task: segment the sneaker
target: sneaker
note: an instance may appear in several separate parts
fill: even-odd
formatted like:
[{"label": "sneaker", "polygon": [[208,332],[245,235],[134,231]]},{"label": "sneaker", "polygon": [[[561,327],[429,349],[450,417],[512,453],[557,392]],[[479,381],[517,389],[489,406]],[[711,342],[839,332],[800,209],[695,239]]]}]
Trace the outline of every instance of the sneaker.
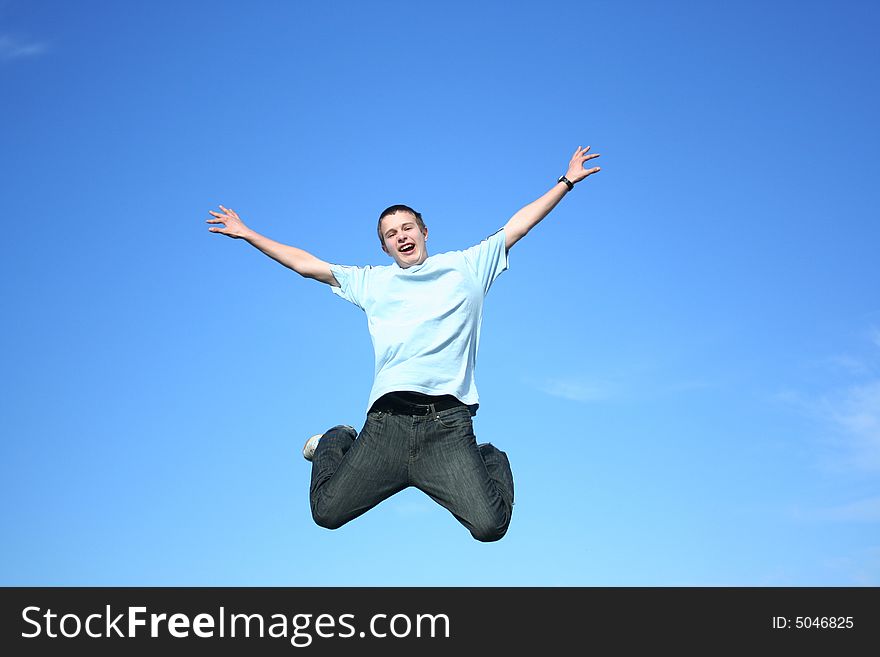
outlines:
[{"label": "sneaker", "polygon": [[[303,448],[303,456],[308,461],[312,461],[317,446],[319,441],[325,434],[317,434],[310,437],[306,442]],[[328,433],[341,429],[345,429],[351,434],[353,439],[357,438],[358,433],[356,429],[349,425],[338,425],[328,430]]]},{"label": "sneaker", "polygon": [[304,458],[308,461],[312,461],[316,447],[323,434],[317,434],[310,437],[306,442],[303,448],[303,454]]}]

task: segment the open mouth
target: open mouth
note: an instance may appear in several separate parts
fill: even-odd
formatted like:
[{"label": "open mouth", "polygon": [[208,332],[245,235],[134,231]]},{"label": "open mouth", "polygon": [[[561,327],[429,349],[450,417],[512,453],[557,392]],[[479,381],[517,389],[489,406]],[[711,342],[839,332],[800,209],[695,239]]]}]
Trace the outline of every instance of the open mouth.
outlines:
[{"label": "open mouth", "polygon": [[409,253],[413,251],[415,247],[415,245],[411,243],[409,243],[399,248],[399,252],[404,254]]}]

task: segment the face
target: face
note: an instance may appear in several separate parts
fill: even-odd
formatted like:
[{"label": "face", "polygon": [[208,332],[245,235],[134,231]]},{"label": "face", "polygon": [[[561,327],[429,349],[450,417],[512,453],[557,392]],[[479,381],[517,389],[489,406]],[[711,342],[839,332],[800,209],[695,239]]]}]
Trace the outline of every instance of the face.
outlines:
[{"label": "face", "polygon": [[399,211],[382,219],[381,226],[383,241],[383,250],[390,255],[401,268],[406,268],[420,264],[428,257],[426,248],[427,228],[422,232],[414,216],[408,212]]}]

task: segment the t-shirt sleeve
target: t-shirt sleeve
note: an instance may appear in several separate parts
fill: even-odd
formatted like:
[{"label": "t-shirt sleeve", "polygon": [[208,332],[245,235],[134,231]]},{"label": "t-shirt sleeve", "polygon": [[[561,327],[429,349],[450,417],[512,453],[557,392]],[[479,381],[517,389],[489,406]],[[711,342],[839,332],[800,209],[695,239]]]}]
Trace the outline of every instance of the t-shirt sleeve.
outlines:
[{"label": "t-shirt sleeve", "polygon": [[469,266],[482,285],[484,295],[488,293],[489,289],[496,278],[509,267],[504,229],[501,229],[476,245],[462,252]]},{"label": "t-shirt sleeve", "polygon": [[331,264],[330,269],[340,286],[331,286],[332,292],[362,309],[364,309],[368,284],[369,273],[370,267],[360,267]]}]

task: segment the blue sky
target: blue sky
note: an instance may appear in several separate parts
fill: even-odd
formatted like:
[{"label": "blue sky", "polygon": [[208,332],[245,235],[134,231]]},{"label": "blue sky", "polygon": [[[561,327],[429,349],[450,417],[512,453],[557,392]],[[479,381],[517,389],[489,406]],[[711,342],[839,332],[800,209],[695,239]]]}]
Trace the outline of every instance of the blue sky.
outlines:
[{"label": "blue sky", "polygon": [[[874,3],[578,3],[230,2],[78,3],[0,1],[0,183],[4,245],[0,269],[3,296],[0,473],[0,583],[7,585],[880,585],[880,236],[877,212],[880,11]],[[379,211],[396,202],[420,209],[431,231],[431,253],[468,247],[499,228],[515,211],[551,188],[578,144],[601,153],[602,172],[582,183],[511,252],[510,265],[487,297],[477,376],[482,401],[475,434],[509,453],[518,501],[508,535],[498,544],[478,544],[444,509],[409,489],[334,533],[312,524],[307,497],[309,467],[299,452],[305,437],[338,423],[362,425],[374,360],[363,314],[319,284],[301,279],[243,243],[208,233],[204,221],[218,203],[235,209],[253,229],[339,264],[386,264],[374,230]]]}]

